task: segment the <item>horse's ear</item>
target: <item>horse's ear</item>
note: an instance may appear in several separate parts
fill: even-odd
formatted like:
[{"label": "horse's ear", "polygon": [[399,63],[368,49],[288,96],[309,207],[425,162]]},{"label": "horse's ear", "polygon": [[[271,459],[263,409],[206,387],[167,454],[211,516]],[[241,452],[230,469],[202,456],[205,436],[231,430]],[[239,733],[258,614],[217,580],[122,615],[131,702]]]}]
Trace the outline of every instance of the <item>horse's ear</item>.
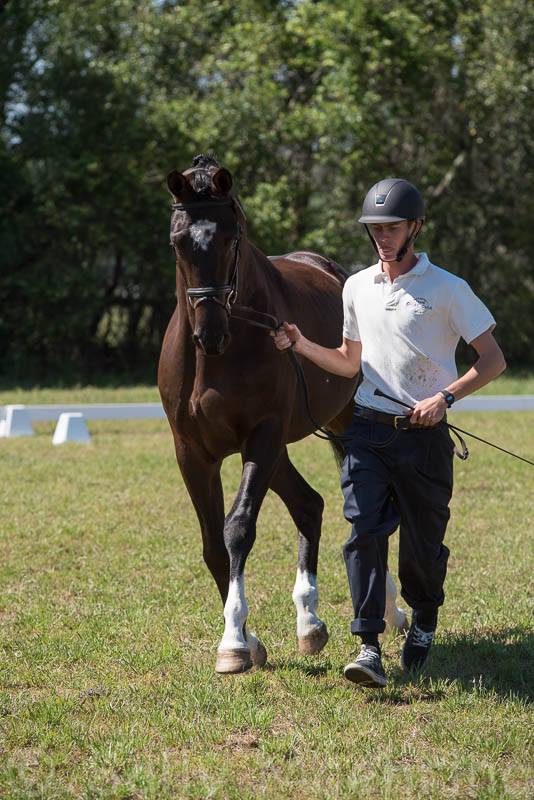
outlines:
[{"label": "horse's ear", "polygon": [[226,168],[221,168],[216,171],[212,177],[212,183],[217,193],[224,195],[228,194],[232,187],[233,181],[231,173]]},{"label": "horse's ear", "polygon": [[186,177],[185,179],[184,175],[176,170],[172,170],[167,176],[167,186],[171,194],[175,197],[179,197],[182,192],[187,184]]}]

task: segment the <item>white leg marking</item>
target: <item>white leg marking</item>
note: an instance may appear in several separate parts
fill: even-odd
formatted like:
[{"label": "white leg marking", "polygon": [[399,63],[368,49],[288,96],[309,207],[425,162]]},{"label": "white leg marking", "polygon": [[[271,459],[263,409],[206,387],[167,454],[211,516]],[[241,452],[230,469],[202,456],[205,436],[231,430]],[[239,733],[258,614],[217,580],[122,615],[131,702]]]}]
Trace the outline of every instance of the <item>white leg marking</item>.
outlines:
[{"label": "white leg marking", "polygon": [[292,596],[297,612],[297,635],[299,638],[307,635],[323,625],[316,613],[318,598],[317,579],[315,575],[304,570],[297,569],[297,574]]},{"label": "white leg marking", "polygon": [[248,615],[248,607],[245,596],[244,585],[244,576],[242,575],[230,581],[228,594],[224,609],[225,627],[224,633],[218,648],[219,651],[238,649],[249,650],[249,646],[245,637],[243,631]]},{"label": "white leg marking", "polygon": [[395,582],[389,571],[386,573],[386,603],[385,618],[387,627],[391,629],[392,628],[403,629],[407,623],[407,617],[405,612],[401,609],[397,607],[396,602],[397,591]]}]

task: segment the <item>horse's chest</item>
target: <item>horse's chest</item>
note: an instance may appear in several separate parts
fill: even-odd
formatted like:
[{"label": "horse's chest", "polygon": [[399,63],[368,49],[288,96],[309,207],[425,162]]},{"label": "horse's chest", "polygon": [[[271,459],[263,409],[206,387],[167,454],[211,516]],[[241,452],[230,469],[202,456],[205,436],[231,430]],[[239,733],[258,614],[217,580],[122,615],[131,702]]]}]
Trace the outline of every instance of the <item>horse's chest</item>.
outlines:
[{"label": "horse's chest", "polygon": [[196,392],[191,396],[189,406],[189,411],[191,418],[200,423],[205,422],[218,423],[224,420],[227,415],[227,404],[223,396],[215,389],[207,389],[202,392]]}]

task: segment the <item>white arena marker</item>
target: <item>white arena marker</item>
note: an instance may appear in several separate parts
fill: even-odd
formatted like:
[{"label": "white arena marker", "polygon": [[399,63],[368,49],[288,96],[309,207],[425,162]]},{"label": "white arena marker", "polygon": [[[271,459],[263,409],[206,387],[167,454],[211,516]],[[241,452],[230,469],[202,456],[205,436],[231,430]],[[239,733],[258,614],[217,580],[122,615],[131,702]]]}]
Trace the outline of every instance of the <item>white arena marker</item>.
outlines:
[{"label": "white arena marker", "polygon": [[24,405],[7,405],[5,408],[5,417],[0,426],[0,436],[7,437],[30,436],[34,434],[29,415]]},{"label": "white arena marker", "polygon": [[53,437],[52,444],[57,445],[69,442],[90,443],[90,435],[82,413],[80,412],[63,412],[59,417]]}]

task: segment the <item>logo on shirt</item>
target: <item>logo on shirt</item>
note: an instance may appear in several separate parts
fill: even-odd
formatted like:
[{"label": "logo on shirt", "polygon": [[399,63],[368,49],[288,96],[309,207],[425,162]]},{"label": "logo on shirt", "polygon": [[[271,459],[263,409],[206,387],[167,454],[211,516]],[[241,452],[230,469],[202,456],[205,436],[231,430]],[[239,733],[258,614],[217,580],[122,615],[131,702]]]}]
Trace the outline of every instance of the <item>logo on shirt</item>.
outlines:
[{"label": "logo on shirt", "polygon": [[428,311],[432,310],[432,306],[426,298],[420,297],[408,299],[406,305],[412,310],[414,314],[422,315]]}]

